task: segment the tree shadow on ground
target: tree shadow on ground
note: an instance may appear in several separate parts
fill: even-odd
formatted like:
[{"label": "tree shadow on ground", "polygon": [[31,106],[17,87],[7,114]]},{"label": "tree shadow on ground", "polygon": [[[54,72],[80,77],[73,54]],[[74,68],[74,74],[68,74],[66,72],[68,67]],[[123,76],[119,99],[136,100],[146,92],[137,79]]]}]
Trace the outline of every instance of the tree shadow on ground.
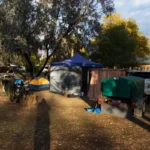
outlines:
[{"label": "tree shadow on ground", "polygon": [[[150,122],[150,113],[148,116],[147,112],[143,118],[141,116],[141,118],[133,116],[132,115],[132,111],[129,109],[126,110],[124,109],[113,106],[109,106],[111,105],[105,103],[104,101],[102,105],[101,109],[102,107],[102,112],[112,115],[125,118],[126,119],[127,119],[137,125],[150,132],[150,123],[147,122]],[[94,108],[96,105],[96,101],[89,100],[88,97],[82,97],[81,99],[87,103],[90,107]],[[148,105],[148,106],[150,110],[150,105]]]},{"label": "tree shadow on ground", "polygon": [[143,128],[150,132],[150,111],[149,113],[150,109],[150,105],[149,102],[150,104],[149,100],[146,104],[146,110],[145,115],[141,118],[134,117],[131,119],[129,119],[129,120]]},{"label": "tree shadow on ground", "polygon": [[150,122],[150,116],[149,118],[146,114],[143,118],[147,121]]},{"label": "tree shadow on ground", "polygon": [[[22,104],[10,103],[9,100],[8,100],[4,102],[1,101],[2,99],[2,97],[0,97],[0,125],[1,130],[0,135],[0,149],[7,150],[9,149],[14,150],[19,150],[24,149],[29,150],[33,149],[33,139],[35,115],[35,110],[34,108],[30,109],[21,105]],[[4,95],[3,97],[5,98]],[[1,92],[0,94],[1,96]]]},{"label": "tree shadow on ground", "polygon": [[50,150],[50,132],[49,128],[50,124],[49,113],[50,109],[45,99],[41,99],[43,100],[38,104],[37,109],[37,116],[35,128],[34,137],[34,150]]},{"label": "tree shadow on ground", "polygon": [[[53,148],[57,150],[72,150],[76,149],[81,150],[106,150],[113,149],[115,146],[111,138],[110,137],[110,132],[106,130],[104,126],[99,124],[98,125],[96,121],[91,120],[89,115],[83,112],[83,116],[79,111],[72,112],[70,111],[74,111],[74,108],[67,108],[66,107],[65,112],[63,108],[59,108],[59,110],[53,110],[53,114],[52,118],[58,120],[59,118],[59,123],[56,123],[55,126],[55,130],[53,127],[52,132],[53,134],[57,134],[56,138],[55,136],[55,141],[53,140],[51,141],[52,147]],[[96,117],[95,114],[94,117]],[[59,129],[61,128],[62,130]]]},{"label": "tree shadow on ground", "polygon": [[131,119],[129,119],[130,121],[145,129],[150,132],[150,125],[139,119],[139,118],[134,117]]}]

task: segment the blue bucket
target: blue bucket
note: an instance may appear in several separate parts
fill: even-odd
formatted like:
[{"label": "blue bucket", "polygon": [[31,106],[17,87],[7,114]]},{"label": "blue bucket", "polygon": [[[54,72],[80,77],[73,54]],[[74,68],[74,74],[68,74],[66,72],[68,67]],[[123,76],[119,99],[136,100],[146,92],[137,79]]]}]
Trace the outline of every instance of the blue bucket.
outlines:
[{"label": "blue bucket", "polygon": [[101,111],[101,109],[99,108],[95,108],[94,111],[94,113],[99,114]]}]

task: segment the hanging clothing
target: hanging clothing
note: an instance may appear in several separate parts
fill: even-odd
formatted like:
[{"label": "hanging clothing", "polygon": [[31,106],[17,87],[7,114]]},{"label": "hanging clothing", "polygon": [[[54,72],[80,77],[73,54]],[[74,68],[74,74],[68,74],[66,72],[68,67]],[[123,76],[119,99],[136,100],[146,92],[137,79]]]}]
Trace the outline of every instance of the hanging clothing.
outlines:
[{"label": "hanging clothing", "polygon": [[91,73],[90,87],[88,93],[88,98],[91,100],[97,101],[100,95],[100,72],[97,70],[92,70]]},{"label": "hanging clothing", "polygon": [[116,77],[120,76],[124,76],[126,75],[125,70],[121,69],[116,69],[118,70],[112,69],[92,69],[91,74],[90,86],[88,92],[88,98],[91,100],[97,101],[101,96],[101,82],[103,78]]}]

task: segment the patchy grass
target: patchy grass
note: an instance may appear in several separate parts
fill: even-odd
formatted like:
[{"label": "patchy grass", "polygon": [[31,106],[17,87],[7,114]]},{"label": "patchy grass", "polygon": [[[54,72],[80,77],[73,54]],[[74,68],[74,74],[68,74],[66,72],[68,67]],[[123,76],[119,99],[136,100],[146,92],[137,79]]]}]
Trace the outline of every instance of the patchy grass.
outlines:
[{"label": "patchy grass", "polygon": [[1,80],[0,81],[0,92],[3,92],[4,91],[4,87]]},{"label": "patchy grass", "polygon": [[32,149],[33,145],[34,131],[34,122],[35,114],[32,110],[25,108],[19,108],[21,107],[14,104],[10,104],[6,103],[8,104],[1,105],[0,110],[0,149],[3,150],[17,150],[24,149],[22,150],[28,149]]},{"label": "patchy grass", "polygon": [[21,104],[28,107],[32,107],[37,105],[38,104],[36,96],[34,93],[29,93],[28,95],[24,95],[22,99]]},{"label": "patchy grass", "polygon": [[[131,121],[121,118],[102,113],[98,115],[93,113],[88,113],[83,109],[90,106],[87,103],[78,98],[67,98],[60,95],[49,93],[47,90],[42,92],[36,92],[38,104],[34,107],[25,107],[21,105],[2,103],[0,103],[0,149],[5,150],[50,150],[71,150],[75,149],[82,150],[110,150],[108,149],[117,150],[150,150],[150,138],[149,129],[134,121]],[[140,119],[136,118],[150,127],[150,121],[145,119]],[[150,118],[149,114],[146,114],[147,118]],[[2,98],[0,96],[0,101]]]}]

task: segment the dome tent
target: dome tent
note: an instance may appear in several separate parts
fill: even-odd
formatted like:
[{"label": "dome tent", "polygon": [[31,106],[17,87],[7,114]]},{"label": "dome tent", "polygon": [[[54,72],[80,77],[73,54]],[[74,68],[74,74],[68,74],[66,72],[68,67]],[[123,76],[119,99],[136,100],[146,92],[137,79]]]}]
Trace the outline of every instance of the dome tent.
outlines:
[{"label": "dome tent", "polygon": [[41,77],[37,78],[36,78],[32,80],[31,81],[28,86],[31,90],[43,90],[48,89],[50,85],[49,81],[45,78]]},{"label": "dome tent", "polygon": [[90,61],[85,58],[78,53],[77,52],[74,56],[61,62],[55,62],[51,63],[50,79],[51,83],[50,90],[52,92],[58,93],[75,94],[80,95],[81,93],[82,92],[87,93],[88,83],[88,78],[89,68],[102,68],[103,66],[102,64]]}]

